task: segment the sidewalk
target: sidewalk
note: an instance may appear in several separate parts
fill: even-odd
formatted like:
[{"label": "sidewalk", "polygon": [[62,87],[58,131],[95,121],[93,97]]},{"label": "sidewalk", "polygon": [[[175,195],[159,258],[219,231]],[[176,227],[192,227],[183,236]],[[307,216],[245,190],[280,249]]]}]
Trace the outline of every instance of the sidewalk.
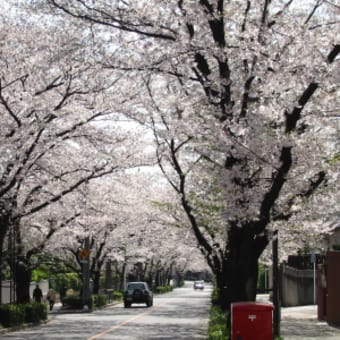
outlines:
[{"label": "sidewalk", "polygon": [[309,306],[287,307],[281,308],[281,335],[284,340],[314,340],[318,339],[327,340],[340,340],[340,328],[336,328],[329,325],[326,322],[317,320],[317,305],[307,305]]},{"label": "sidewalk", "polygon": [[[280,329],[281,337],[285,340],[314,340],[318,339],[327,340],[340,340],[340,328],[333,327],[324,322],[317,319],[317,305],[306,305],[308,306],[284,307],[281,308],[281,320]],[[264,302],[268,302],[269,298],[268,294],[258,294],[257,301]]]}]

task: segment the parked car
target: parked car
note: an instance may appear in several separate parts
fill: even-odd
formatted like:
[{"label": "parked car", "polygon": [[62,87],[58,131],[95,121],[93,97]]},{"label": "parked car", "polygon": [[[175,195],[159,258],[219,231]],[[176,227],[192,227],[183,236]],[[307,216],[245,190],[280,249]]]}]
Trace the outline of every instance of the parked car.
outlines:
[{"label": "parked car", "polygon": [[149,288],[147,283],[145,282],[129,282],[127,284],[123,299],[124,301],[124,307],[127,308],[131,307],[132,302],[133,303],[145,303],[147,307],[149,307],[153,305],[153,294],[151,290]]},{"label": "parked car", "polygon": [[193,287],[195,290],[198,289],[203,290],[204,288],[204,281],[194,281],[194,283]]}]

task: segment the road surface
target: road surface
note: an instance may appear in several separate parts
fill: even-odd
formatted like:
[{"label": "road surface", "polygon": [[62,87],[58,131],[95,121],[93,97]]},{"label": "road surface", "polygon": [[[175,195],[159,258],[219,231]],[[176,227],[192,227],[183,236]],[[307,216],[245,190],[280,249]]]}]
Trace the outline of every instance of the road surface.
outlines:
[{"label": "road surface", "polygon": [[43,339],[84,339],[91,340],[102,339],[137,340],[184,339],[188,340],[201,339],[207,340],[207,334],[210,305],[211,286],[207,285],[203,291],[193,289],[192,283],[187,283],[183,288],[177,288],[172,292],[154,297],[154,306],[149,308],[139,305],[132,305],[132,308],[125,308],[120,304],[90,313],[76,313],[54,314],[46,324],[14,332],[1,335],[1,339],[21,340],[26,339],[38,340]]}]

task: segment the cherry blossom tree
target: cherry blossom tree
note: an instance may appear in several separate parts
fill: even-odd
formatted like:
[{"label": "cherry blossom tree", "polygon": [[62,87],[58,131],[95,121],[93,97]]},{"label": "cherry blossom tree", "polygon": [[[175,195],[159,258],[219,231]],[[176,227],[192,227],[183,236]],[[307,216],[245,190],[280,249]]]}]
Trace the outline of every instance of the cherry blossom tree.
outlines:
[{"label": "cherry blossom tree", "polygon": [[[121,262],[121,272],[124,282],[124,275],[127,279],[146,280],[152,285],[168,284],[175,267],[177,258],[195,256],[200,259],[201,255],[195,245],[196,243],[186,220],[180,222],[177,217],[169,213],[169,207],[173,207],[173,202],[168,199],[173,196],[169,191],[169,196],[165,194],[170,189],[155,171],[150,169],[142,169],[128,173],[119,186],[114,188],[114,197],[120,197],[118,206],[111,213],[118,226],[108,242],[113,250],[106,256],[114,262]],[[116,219],[120,215],[122,223]]]},{"label": "cherry blossom tree", "polygon": [[[51,244],[56,244],[63,250],[63,245],[55,241],[63,238],[66,244],[70,235],[77,241],[84,228],[75,228],[76,224],[86,226],[88,234],[91,229],[92,257],[91,271],[94,281],[98,283],[100,270],[108,252],[113,251],[109,245],[112,221],[108,221],[108,206],[104,212],[102,207],[97,207],[97,220],[90,214],[94,208],[86,209],[86,201],[103,194],[84,195],[85,199],[79,199],[77,193],[86,183],[114,172],[145,163],[146,157],[135,156],[141,153],[136,133],[118,131],[114,124],[115,119],[105,104],[105,90],[111,87],[120,76],[112,77],[111,69],[108,77],[98,77],[98,70],[91,62],[90,54],[84,57],[85,44],[74,45],[74,37],[67,32],[62,35],[56,34],[57,21],[53,23],[47,23],[46,18],[41,18],[46,27],[35,17],[28,22],[23,16],[28,14],[15,11],[15,18],[2,18],[3,48],[1,58],[4,71],[1,76],[0,98],[1,110],[1,153],[2,157],[1,170],[1,264],[3,252],[2,248],[7,236],[7,243],[12,249],[7,258],[12,269],[16,283],[18,303],[29,301],[29,284],[32,269],[36,267],[42,251],[51,251]],[[68,26],[69,31],[84,36],[77,28]],[[34,39],[35,34],[42,38],[38,44]],[[73,220],[80,215],[83,222]],[[78,244],[73,251],[77,256]],[[129,133],[128,145],[124,144]],[[115,98],[110,93],[110,101]],[[106,187],[110,180],[106,179]]]},{"label": "cherry blossom tree", "polygon": [[[179,225],[175,218],[169,218],[168,204],[160,202],[164,199],[164,181],[159,181],[159,175],[149,173],[146,177],[144,171],[140,169],[117,174],[90,182],[86,187],[81,189],[81,196],[76,199],[70,199],[75,193],[70,194],[64,200],[64,206],[73,208],[71,202],[76,201],[86,200],[82,206],[81,216],[70,225],[57,231],[47,243],[45,249],[66,263],[72,271],[79,273],[80,277],[82,272],[78,249],[84,247],[84,239],[88,237],[90,254],[89,261],[90,273],[94,286],[94,294],[99,291],[99,279],[105,264],[109,262],[115,264],[116,275],[121,276],[120,283],[122,290],[124,285],[124,279],[147,280],[151,284],[164,284],[168,283],[175,269],[177,258],[200,258],[201,256],[193,241],[193,236],[187,225]],[[177,226],[169,229],[169,225]]]},{"label": "cherry blossom tree", "polygon": [[[215,276],[221,302],[227,309],[231,301],[250,300],[255,299],[258,260],[269,242],[271,230],[275,227],[283,228],[290,221],[297,225],[300,220],[313,220],[313,197],[333,197],[338,188],[338,156],[338,120],[332,120],[338,109],[337,103],[339,70],[337,58],[340,49],[336,37],[338,6],[334,1],[308,1],[297,3],[291,0],[237,1],[228,2],[223,0],[135,2],[127,1],[103,1],[99,3],[88,1],[45,0],[41,2],[51,6],[55,14],[66,14],[71,20],[78,20],[92,28],[97,40],[107,43],[98,62],[107,69],[124,71],[134,78],[128,89],[129,95],[145,89],[140,97],[131,98],[120,110],[153,127],[158,147],[158,160],[163,172],[178,195],[201,249]],[[215,226],[211,226],[208,212],[212,215]],[[121,88],[121,95],[126,95],[127,89]]]},{"label": "cherry blossom tree", "polygon": [[[12,249],[14,261],[10,261],[16,281],[23,284],[16,284],[18,302],[25,302],[29,300],[28,290],[32,255],[43,248],[45,242],[77,212],[78,204],[73,204],[76,208],[74,213],[68,216],[62,213],[52,218],[56,223],[50,224],[48,218],[40,224],[43,237],[34,240],[37,231],[36,216],[31,220],[27,219],[47,208],[55,209],[55,204],[71,193],[90,181],[132,166],[138,161],[133,155],[137,153],[138,148],[128,149],[125,144],[127,132],[120,132],[113,122],[112,115],[105,103],[103,94],[106,89],[114,86],[119,76],[99,77],[98,72],[83,44],[75,44],[74,37],[68,32],[73,32],[78,37],[86,34],[74,26],[60,35],[57,31],[58,21],[48,22],[44,16],[40,22],[37,17],[29,18],[26,13],[16,10],[13,16],[1,17],[1,37],[0,117],[1,122],[0,145],[1,160],[0,173],[0,264],[3,263],[3,247],[6,240]],[[134,141],[129,141],[129,146],[133,146]],[[24,244],[31,246],[25,248]]]},{"label": "cherry blossom tree", "polygon": [[[16,293],[17,301],[25,302],[30,301],[29,290],[29,286],[31,281],[32,271],[44,262],[44,257],[46,253],[45,248],[49,241],[57,231],[61,230],[71,223],[77,218],[78,214],[75,214],[68,218],[64,218],[64,220],[55,220],[50,217],[47,221],[48,228],[43,228],[48,230],[47,233],[42,232],[42,229],[40,225],[25,225],[25,228],[19,228],[15,237],[15,258],[9,257],[9,264],[14,274]],[[29,235],[29,239],[33,239],[35,241],[29,244],[23,236],[26,231]],[[61,219],[59,215],[57,219]]]}]

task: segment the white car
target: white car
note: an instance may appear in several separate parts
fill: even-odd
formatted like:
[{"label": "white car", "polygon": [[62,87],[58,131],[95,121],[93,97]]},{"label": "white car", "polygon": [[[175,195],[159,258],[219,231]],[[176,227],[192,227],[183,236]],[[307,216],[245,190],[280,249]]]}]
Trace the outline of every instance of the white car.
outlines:
[{"label": "white car", "polygon": [[195,290],[198,289],[203,290],[204,288],[204,281],[194,281],[194,283],[193,287]]}]

